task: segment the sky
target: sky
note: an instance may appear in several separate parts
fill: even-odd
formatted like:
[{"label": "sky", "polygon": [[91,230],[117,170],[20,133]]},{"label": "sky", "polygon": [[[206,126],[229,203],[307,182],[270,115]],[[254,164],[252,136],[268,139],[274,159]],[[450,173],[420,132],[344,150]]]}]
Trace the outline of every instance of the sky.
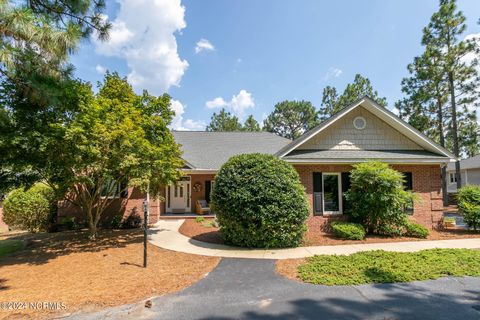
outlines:
[{"label": "sky", "polygon": [[[341,93],[357,72],[369,78],[380,96],[387,98],[389,110],[402,95],[400,82],[407,74],[406,66],[422,51],[421,40],[422,30],[428,23],[431,16],[438,8],[438,0],[261,0],[211,0],[207,1],[189,0],[107,0],[106,15],[113,25],[108,42],[100,42],[94,37],[84,41],[72,58],[76,76],[95,85],[100,81],[107,70],[126,76],[137,93],[147,90],[156,96],[167,92],[172,98],[172,106],[176,114],[171,126],[178,130],[204,130],[212,114],[223,107],[243,120],[252,113],[260,123],[273,110],[276,103],[285,100],[307,100],[320,108],[323,88],[328,85],[335,86]],[[480,33],[480,0],[458,0],[458,7],[466,14],[468,27],[465,36]]]}]

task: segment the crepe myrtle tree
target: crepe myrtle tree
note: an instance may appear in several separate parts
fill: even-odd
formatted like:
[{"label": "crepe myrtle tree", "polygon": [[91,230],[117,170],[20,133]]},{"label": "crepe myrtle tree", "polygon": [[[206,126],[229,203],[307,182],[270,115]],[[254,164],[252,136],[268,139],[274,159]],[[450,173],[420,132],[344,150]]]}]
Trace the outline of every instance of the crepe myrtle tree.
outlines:
[{"label": "crepe myrtle tree", "polygon": [[160,187],[179,178],[179,168],[183,165],[180,150],[168,128],[174,114],[170,108],[170,98],[167,94],[156,98],[144,91],[142,95],[136,95],[126,80],[115,73],[106,73],[103,83],[99,83],[98,94],[90,96],[66,131],[65,142],[70,148],[71,157],[66,157],[65,166],[65,176],[59,180],[66,191],[66,199],[81,208],[87,220],[91,238],[95,238],[98,224],[105,210],[111,203],[116,195],[130,186],[135,186],[145,191],[148,189],[151,196],[156,197],[160,196]]}]

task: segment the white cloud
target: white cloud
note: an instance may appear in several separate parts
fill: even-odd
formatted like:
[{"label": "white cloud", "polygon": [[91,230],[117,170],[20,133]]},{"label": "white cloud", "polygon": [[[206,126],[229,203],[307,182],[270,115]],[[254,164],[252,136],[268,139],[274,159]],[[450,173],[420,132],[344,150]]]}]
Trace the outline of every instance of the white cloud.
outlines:
[{"label": "white cloud", "polygon": [[180,58],[177,51],[177,45],[175,34],[186,27],[184,17],[185,9],[181,4],[180,0],[118,0],[120,8],[116,18],[112,22],[112,27],[109,40],[104,42],[94,40],[96,47],[96,52],[101,55],[117,57],[124,59],[130,71],[127,78],[136,90],[146,89],[157,95],[164,93],[172,86],[178,86],[188,66],[188,62]]},{"label": "white cloud", "polygon": [[329,80],[333,78],[336,78],[342,75],[343,71],[342,70],[337,68],[331,67],[324,76],[323,79],[325,81]]},{"label": "white cloud", "polygon": [[205,39],[201,39],[196,43],[195,52],[197,54],[203,51],[214,51],[215,49],[215,48],[211,42],[209,40]]},{"label": "white cloud", "polygon": [[240,118],[242,118],[246,110],[255,107],[255,103],[251,93],[247,92],[246,90],[242,89],[237,95],[233,95],[231,101],[225,101],[222,97],[218,97],[212,100],[206,102],[206,107],[210,109],[215,108],[226,107],[232,110],[234,114],[235,114]]},{"label": "white cloud", "polygon": [[170,126],[171,129],[176,130],[186,131],[193,130],[204,130],[206,126],[206,123],[202,121],[198,121],[190,119],[184,120],[183,114],[185,113],[185,108],[181,102],[177,100],[171,100],[171,106],[170,104],[171,109],[175,112],[175,115]]},{"label": "white cloud", "polygon": [[95,69],[97,72],[98,73],[102,75],[106,73],[107,69],[99,64],[97,64],[95,68]]}]

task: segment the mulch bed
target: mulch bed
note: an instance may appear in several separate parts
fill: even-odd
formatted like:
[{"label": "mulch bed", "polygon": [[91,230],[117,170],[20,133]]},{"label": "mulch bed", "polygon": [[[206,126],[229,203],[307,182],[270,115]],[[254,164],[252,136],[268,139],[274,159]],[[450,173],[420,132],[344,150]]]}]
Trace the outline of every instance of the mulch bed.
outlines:
[{"label": "mulch bed", "polygon": [[170,251],[148,244],[148,268],[143,268],[143,237],[141,230],[106,230],[101,232],[99,238],[93,242],[87,240],[85,232],[64,232],[53,234],[25,235],[14,235],[10,237],[24,240],[27,244],[26,249],[0,259],[0,302],[16,301],[35,302],[62,302],[66,304],[66,310],[53,312],[49,311],[37,311],[29,309],[20,311],[0,310],[0,318],[49,318],[78,310],[92,311],[107,307],[136,302],[147,298],[181,290],[201,279],[217,265],[220,259]]},{"label": "mulch bed", "polygon": [[[345,240],[336,238],[331,234],[315,230],[308,230],[304,238],[304,246],[338,245],[353,244],[378,243],[391,242],[419,241],[426,240],[446,240],[451,239],[474,238],[480,237],[480,232],[476,232],[460,229],[449,229],[445,230],[430,230],[430,234],[427,239],[422,239],[406,237],[398,237],[394,238],[369,235],[363,240]],[[218,228],[207,226],[208,219],[205,219],[205,222],[196,222],[195,219],[186,219],[179,230],[180,233],[190,238],[205,242],[212,243],[223,244]]]}]

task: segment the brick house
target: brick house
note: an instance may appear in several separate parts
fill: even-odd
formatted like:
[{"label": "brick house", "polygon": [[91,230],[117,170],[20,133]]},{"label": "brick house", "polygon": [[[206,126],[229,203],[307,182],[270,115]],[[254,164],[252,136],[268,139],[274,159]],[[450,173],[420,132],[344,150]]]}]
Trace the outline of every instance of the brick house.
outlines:
[{"label": "brick house", "polygon": [[[258,152],[272,154],[292,164],[298,172],[310,205],[310,216],[308,223],[310,228],[323,228],[331,218],[342,219],[346,204],[342,194],[349,188],[349,172],[354,164],[369,158],[389,163],[393,168],[403,173],[406,178],[406,187],[420,195],[422,201],[415,203],[409,212],[416,221],[428,227],[435,227],[441,219],[443,211],[441,185],[441,167],[455,160],[452,154],[400,119],[368,97],[364,97],[333,116],[294,141],[289,140],[267,132],[201,132],[173,131],[174,138],[181,146],[185,163],[183,178],[174,185],[166,186],[163,191],[165,201],[155,200],[150,202],[150,219],[152,223],[163,217],[191,215],[194,211],[197,200],[210,200],[210,193],[214,184],[214,177],[222,165],[233,155]],[[109,219],[115,214],[121,213],[125,216],[142,211],[142,205],[145,195],[131,188],[124,195],[116,200],[109,209],[105,219]],[[67,206],[60,212],[60,216],[72,214],[71,207]]]}]

